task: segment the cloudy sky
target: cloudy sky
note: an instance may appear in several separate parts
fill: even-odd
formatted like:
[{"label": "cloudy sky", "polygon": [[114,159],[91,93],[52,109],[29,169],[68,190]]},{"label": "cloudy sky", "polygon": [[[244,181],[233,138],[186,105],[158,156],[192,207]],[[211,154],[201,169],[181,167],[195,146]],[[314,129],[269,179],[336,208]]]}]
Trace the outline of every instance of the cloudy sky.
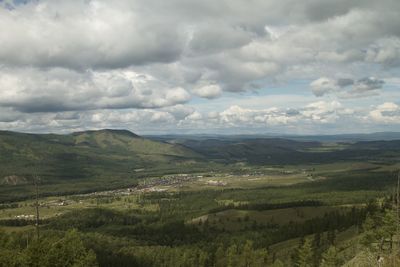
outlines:
[{"label": "cloudy sky", "polygon": [[167,0],[92,0],[0,0],[0,129],[30,132],[54,132],[63,133],[86,129],[117,128],[128,129],[140,134],[187,133],[210,133],[229,134],[248,133],[323,134],[387,131],[400,131],[400,1],[396,0],[278,0]]}]

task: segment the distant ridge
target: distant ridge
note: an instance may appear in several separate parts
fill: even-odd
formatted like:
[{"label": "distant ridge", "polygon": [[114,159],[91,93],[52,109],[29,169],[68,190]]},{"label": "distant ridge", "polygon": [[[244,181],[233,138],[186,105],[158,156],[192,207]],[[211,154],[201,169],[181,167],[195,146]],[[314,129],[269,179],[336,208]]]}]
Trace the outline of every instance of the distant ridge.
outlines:
[{"label": "distant ridge", "polygon": [[317,135],[295,136],[287,136],[282,138],[288,138],[296,140],[304,140],[327,141],[346,142],[369,141],[383,141],[400,140],[400,132],[377,132],[373,133],[358,134],[356,133],[352,134],[348,134],[326,135]]},{"label": "distant ridge", "polygon": [[274,138],[302,141],[334,142],[346,142],[369,141],[381,141],[400,140],[400,132],[384,132],[362,133],[336,134],[283,134],[273,133],[237,134],[169,134],[161,134],[155,135],[151,134],[139,135],[128,130],[124,129],[114,129],[104,128],[106,129],[90,130],[85,130],[63,134],[57,133],[33,133],[17,131],[0,130],[0,135],[19,135],[42,136],[76,136],[84,134],[113,134],[135,138],[141,138],[159,141],[169,141],[175,139],[184,139],[188,140],[193,139],[198,139],[202,140],[209,139],[232,140],[244,139],[276,139]]},{"label": "distant ridge", "polygon": [[128,136],[134,138],[140,138],[142,137],[128,130],[122,129],[101,129],[99,130],[93,130],[81,131],[72,133],[72,135],[78,135],[88,133],[88,134],[105,133],[115,134]]},{"label": "distant ridge", "polygon": [[155,140],[161,140],[166,141],[177,139],[183,139],[190,140],[188,139],[203,140],[211,139],[228,140],[235,140],[258,139],[273,139],[277,138],[282,139],[286,139],[298,141],[306,141],[329,142],[346,142],[369,141],[383,141],[400,140],[400,132],[376,132],[374,133],[352,133],[348,134],[310,135],[299,135],[267,133],[265,134],[237,134],[233,135],[213,134],[180,134],[150,135],[144,135],[144,137],[149,138]]}]

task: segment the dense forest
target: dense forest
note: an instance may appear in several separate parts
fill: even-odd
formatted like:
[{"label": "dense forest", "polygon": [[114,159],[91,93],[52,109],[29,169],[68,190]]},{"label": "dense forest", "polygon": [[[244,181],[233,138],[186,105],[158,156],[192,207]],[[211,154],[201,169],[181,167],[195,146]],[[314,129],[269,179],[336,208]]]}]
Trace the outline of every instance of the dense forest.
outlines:
[{"label": "dense forest", "polygon": [[[79,211],[57,218],[41,229],[39,238],[34,231],[15,233],[0,233],[0,266],[288,266],[340,266],[357,253],[361,261],[379,255],[385,258],[387,265],[381,266],[395,266],[400,262],[397,256],[397,235],[398,231],[393,198],[386,198],[380,203],[371,200],[362,208],[352,208],[344,213],[334,212],[328,213],[321,218],[306,220],[301,223],[291,223],[284,225],[260,225],[250,221],[245,228],[235,232],[220,228],[212,222],[206,221],[193,225],[186,225],[183,221],[175,220],[173,214],[168,218],[149,214],[129,213],[120,213],[109,210],[99,209]],[[284,262],[269,248],[272,244],[298,237],[298,245],[288,253],[289,260]],[[342,247],[337,240],[337,233],[352,227],[357,229],[357,247],[348,249]],[[284,206],[297,205],[300,203],[289,203]]]}]

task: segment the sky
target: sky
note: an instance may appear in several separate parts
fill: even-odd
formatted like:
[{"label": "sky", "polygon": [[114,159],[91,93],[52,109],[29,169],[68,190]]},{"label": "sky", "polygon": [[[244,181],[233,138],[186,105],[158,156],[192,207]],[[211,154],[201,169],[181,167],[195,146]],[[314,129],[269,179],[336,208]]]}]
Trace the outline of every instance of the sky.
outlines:
[{"label": "sky", "polygon": [[42,133],[66,133],[91,129],[127,129],[139,134],[318,134],[364,133],[400,130],[400,1],[396,0],[202,0],[96,0],[0,0],[0,130]]}]

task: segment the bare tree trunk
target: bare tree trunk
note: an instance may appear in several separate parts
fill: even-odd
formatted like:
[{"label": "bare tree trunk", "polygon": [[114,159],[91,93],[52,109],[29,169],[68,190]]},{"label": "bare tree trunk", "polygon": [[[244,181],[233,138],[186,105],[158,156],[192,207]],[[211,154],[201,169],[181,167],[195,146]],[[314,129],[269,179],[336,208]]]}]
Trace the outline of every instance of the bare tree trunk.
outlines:
[{"label": "bare tree trunk", "polygon": [[399,229],[400,221],[399,212],[400,214],[399,206],[400,194],[399,196],[400,186],[400,170],[398,173],[397,187],[396,198],[396,207],[397,219],[396,232],[397,244],[399,240]]},{"label": "bare tree trunk", "polygon": [[35,203],[36,209],[36,232],[37,238],[39,241],[40,236],[39,229],[39,223],[40,219],[39,214],[39,202],[38,185],[38,178],[35,174],[34,179],[36,195],[36,199]]}]

